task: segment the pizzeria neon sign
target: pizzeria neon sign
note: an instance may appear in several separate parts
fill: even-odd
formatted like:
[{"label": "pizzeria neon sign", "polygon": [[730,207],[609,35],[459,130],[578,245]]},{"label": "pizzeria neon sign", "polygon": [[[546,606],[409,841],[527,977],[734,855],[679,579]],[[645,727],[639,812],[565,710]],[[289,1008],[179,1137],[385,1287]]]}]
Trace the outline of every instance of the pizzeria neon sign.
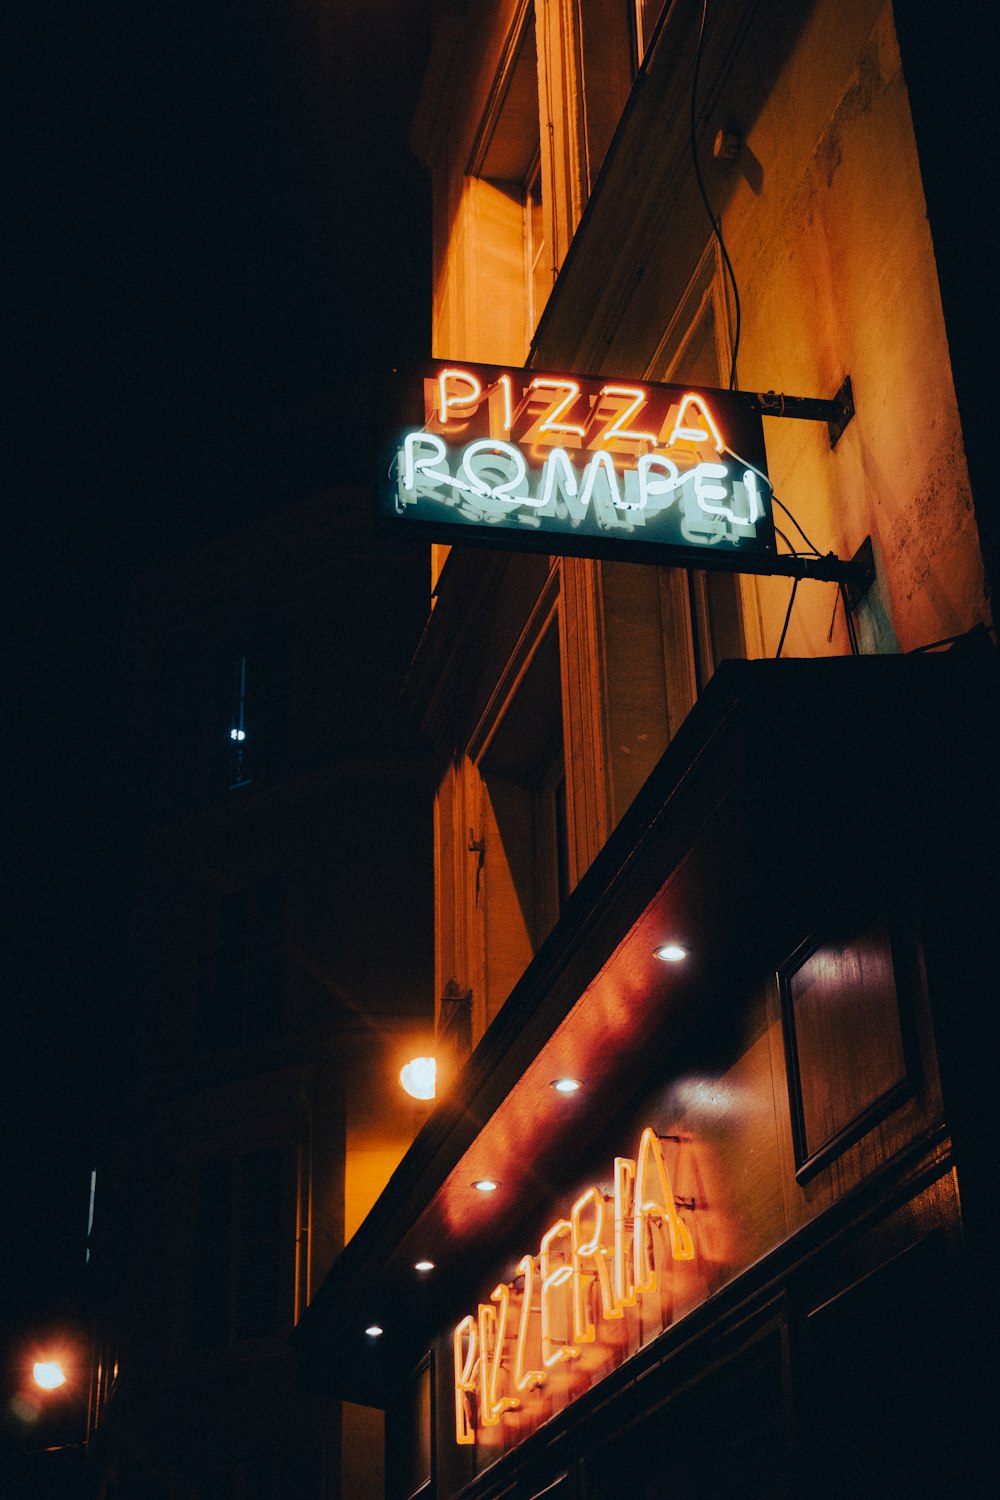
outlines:
[{"label": "pizzeria neon sign", "polygon": [[617,1157],[614,1163],[613,1194],[609,1197],[591,1185],[576,1199],[567,1218],[560,1218],[542,1235],[538,1253],[524,1255],[517,1264],[515,1280],[498,1284],[474,1314],[465,1315],[453,1330],[455,1439],[459,1445],[474,1444],[478,1428],[497,1427],[506,1413],[519,1410],[544,1385],[555,1368],[578,1359],[584,1345],[594,1343],[604,1323],[618,1323],[638,1306],[640,1294],[656,1294],[665,1280],[669,1261],[691,1261],[696,1253],[690,1229],[680,1215],[658,1134],[649,1126],[643,1130],[635,1158]]},{"label": "pizzeria neon sign", "polygon": [[437,362],[395,382],[388,436],[383,444],[378,506],[382,524],[423,534],[432,539],[553,552],[675,553],[677,562],[765,571],[776,550],[760,415],[735,393],[674,385],[630,383],[475,364]]}]

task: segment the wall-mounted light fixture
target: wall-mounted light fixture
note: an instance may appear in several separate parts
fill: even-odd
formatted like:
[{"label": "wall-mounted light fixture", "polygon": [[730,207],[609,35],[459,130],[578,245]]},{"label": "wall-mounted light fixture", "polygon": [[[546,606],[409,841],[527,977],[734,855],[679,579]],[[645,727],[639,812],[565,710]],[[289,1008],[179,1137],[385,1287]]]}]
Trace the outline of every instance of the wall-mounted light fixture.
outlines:
[{"label": "wall-mounted light fixture", "polygon": [[66,1374],[60,1362],[54,1359],[37,1360],[33,1365],[32,1373],[35,1383],[44,1390],[54,1390],[66,1384]]},{"label": "wall-mounted light fixture", "polygon": [[472,1185],[477,1191],[486,1194],[494,1192],[498,1189],[500,1184],[497,1180],[490,1178],[482,1178],[474,1181]]},{"label": "wall-mounted light fixture", "polygon": [[404,1090],[412,1097],[419,1100],[429,1100],[435,1098],[436,1088],[436,1061],[434,1057],[420,1056],[412,1059],[404,1065],[399,1074],[399,1080]]},{"label": "wall-mounted light fixture", "polygon": [[553,1079],[550,1085],[556,1092],[567,1095],[572,1094],[578,1091],[582,1088],[582,1081],[574,1077],[565,1076]]}]

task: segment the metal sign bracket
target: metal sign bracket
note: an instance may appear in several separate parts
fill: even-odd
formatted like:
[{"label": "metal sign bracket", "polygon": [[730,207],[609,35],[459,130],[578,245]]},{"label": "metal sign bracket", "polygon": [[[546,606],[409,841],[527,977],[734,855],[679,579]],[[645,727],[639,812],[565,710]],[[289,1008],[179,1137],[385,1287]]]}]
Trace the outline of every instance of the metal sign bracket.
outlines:
[{"label": "metal sign bracket", "polygon": [[828,399],[795,397],[772,391],[752,394],[751,405],[763,416],[823,421],[827,423],[829,433],[830,449],[834,449],[855,414],[855,408],[851,380],[849,374],[844,379],[834,398]]},{"label": "metal sign bracket", "polygon": [[833,552],[823,555],[793,554],[780,554],[772,559],[767,571],[772,574],[802,579],[809,579],[839,583],[845,591],[847,602],[851,610],[855,610],[875,580],[876,575],[872,542],[868,535],[850,560],[839,558]]}]

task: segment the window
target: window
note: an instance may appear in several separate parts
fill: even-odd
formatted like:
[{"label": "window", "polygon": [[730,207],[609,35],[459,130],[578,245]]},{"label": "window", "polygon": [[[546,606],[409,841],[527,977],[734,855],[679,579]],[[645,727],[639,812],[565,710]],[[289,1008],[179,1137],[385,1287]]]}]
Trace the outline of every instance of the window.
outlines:
[{"label": "window", "polygon": [[270,1146],[240,1155],[205,1159],[198,1165],[194,1189],[194,1237],[189,1304],[189,1330],[192,1343],[205,1348],[225,1348],[247,1340],[271,1336],[282,1330],[281,1290],[286,1278],[281,1256],[284,1197],[281,1147]]},{"label": "window", "polygon": [[534,5],[521,4],[511,29],[469,165],[469,175],[491,190],[492,200],[482,215],[489,224],[490,244],[483,252],[497,258],[491,265],[490,283],[494,298],[516,302],[524,309],[524,347],[527,348],[553,284],[552,253],[543,183],[540,123],[538,71]]},{"label": "window", "polygon": [[562,731],[558,631],[553,623],[546,629],[479,763],[492,816],[493,831],[502,848],[507,874],[527,932],[532,954],[555,924],[569,888],[565,763]]},{"label": "window", "polygon": [[197,987],[198,1014],[203,1045],[213,1050],[251,1045],[267,1039],[275,1030],[280,1018],[284,984],[284,935],[286,900],[285,874],[276,871],[250,886],[223,893],[206,892]]},{"label": "window", "polygon": [[797,1174],[802,1181],[835,1158],[915,1089],[917,1061],[909,1026],[912,981],[907,982],[916,965],[912,944],[883,917],[869,924],[845,924],[799,950],[781,973],[781,994]]},{"label": "window", "polygon": [[570,830],[572,809],[565,767],[558,605],[560,570],[545,563],[540,578],[535,565],[543,559],[523,560],[540,589],[468,742],[469,779],[462,842],[468,897],[486,962],[484,993],[473,995],[473,1041],[510,993],[557,920],[563,903],[574,883]]}]

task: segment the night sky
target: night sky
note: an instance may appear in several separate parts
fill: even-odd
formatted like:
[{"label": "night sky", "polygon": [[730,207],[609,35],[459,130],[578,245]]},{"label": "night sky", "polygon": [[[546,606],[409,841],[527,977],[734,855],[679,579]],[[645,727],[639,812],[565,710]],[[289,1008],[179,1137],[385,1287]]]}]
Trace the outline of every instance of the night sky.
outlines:
[{"label": "night sky", "polygon": [[371,448],[361,441],[347,465],[335,456],[334,418],[365,422],[374,377],[389,361],[424,351],[429,337],[427,188],[406,151],[406,130],[427,47],[426,0],[352,0],[329,6],[243,0],[68,6],[27,0],[13,25],[14,108],[5,150],[5,220],[13,232],[14,270],[6,276],[4,530],[13,565],[5,633],[5,894],[14,942],[4,961],[3,1110],[5,1205],[14,1229],[1,1238],[0,1321],[17,1336],[72,1305],[87,1216],[82,1170],[125,1060],[115,1047],[124,984],[119,928],[136,828],[115,784],[122,723],[114,688],[126,590],[142,570],[340,481],[367,482]]}]

